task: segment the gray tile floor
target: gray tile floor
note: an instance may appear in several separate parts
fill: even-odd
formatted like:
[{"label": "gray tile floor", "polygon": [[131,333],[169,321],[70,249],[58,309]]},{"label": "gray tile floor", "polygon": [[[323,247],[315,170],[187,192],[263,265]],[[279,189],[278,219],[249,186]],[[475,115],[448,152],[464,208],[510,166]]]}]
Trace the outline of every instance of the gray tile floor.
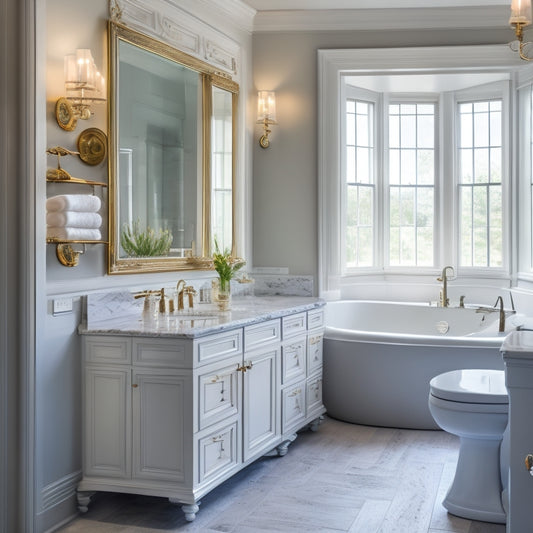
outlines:
[{"label": "gray tile floor", "polygon": [[105,493],[95,495],[87,513],[60,530],[65,533],[133,533],[189,531],[246,533],[257,532],[306,532],[311,531],[369,533],[505,533],[505,526],[461,519],[448,514],[440,504],[454,475],[459,439],[444,432],[405,430],[352,425],[326,418],[318,432],[303,431],[290,447],[286,457],[266,457],[257,461],[214,490],[203,498],[196,520],[191,523],[186,522],[180,509],[162,498]]}]

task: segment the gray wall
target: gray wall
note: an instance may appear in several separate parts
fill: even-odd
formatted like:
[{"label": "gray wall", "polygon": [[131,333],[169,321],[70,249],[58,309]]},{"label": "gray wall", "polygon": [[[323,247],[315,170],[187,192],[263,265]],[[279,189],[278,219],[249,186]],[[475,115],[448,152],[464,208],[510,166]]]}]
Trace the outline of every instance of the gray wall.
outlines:
[{"label": "gray wall", "polygon": [[[108,0],[35,0],[44,10],[38,21],[39,37],[36,49],[41,51],[43,64],[37,84],[37,98],[42,106],[35,111],[40,130],[37,153],[38,169],[36,181],[39,185],[35,200],[28,204],[29,209],[35,209],[36,223],[35,253],[40,262],[37,277],[35,316],[37,325],[35,336],[35,368],[31,394],[35,393],[35,467],[33,475],[34,531],[45,531],[77,514],[75,491],[81,472],[81,341],[76,329],[82,318],[82,296],[88,292],[115,290],[125,287],[142,289],[166,285],[182,277],[188,280],[206,277],[206,272],[178,272],[151,274],[108,276],[106,268],[106,247],[102,245],[89,245],[76,268],[66,268],[57,261],[54,245],[45,245],[45,197],[56,194],[87,192],[91,189],[61,184],[44,184],[45,167],[54,167],[57,158],[45,155],[45,148],[59,145],[75,151],[79,134],[85,129],[95,127],[107,132],[107,104],[95,106],[93,116],[87,121],[80,120],[74,132],[66,132],[59,127],[55,119],[55,102],[64,92],[63,60],[65,54],[72,53],[78,48],[90,48],[100,73],[107,73],[107,34]],[[62,157],[62,166],[74,176],[107,182],[107,161],[93,167],[86,165],[76,156]],[[237,39],[243,46],[242,76],[245,100],[250,80],[251,36],[243,32]],[[52,312],[53,300],[60,297],[73,299],[73,312],[54,316]],[[104,188],[101,213],[105,221],[107,210],[107,190]],[[20,0],[11,0],[14,5]],[[243,169],[242,174],[250,175]]]},{"label": "gray wall", "polygon": [[253,80],[256,90],[276,90],[278,126],[272,126],[271,145],[266,151],[259,146],[260,126],[256,126],[253,153],[253,248],[254,266],[288,267],[291,274],[317,275],[318,264],[317,163],[317,49],[370,48],[455,45],[508,43],[514,37],[510,29],[490,30],[456,30],[386,31],[271,33],[259,33],[253,35]]}]

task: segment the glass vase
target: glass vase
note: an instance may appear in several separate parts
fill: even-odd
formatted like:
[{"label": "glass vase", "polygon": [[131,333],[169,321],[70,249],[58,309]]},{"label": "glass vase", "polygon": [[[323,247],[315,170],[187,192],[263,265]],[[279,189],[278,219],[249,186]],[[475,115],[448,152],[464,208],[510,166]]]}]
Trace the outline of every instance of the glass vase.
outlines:
[{"label": "glass vase", "polygon": [[224,280],[220,279],[219,282],[218,292],[217,299],[217,304],[220,311],[226,311],[230,310],[231,306],[231,299],[230,280]]}]

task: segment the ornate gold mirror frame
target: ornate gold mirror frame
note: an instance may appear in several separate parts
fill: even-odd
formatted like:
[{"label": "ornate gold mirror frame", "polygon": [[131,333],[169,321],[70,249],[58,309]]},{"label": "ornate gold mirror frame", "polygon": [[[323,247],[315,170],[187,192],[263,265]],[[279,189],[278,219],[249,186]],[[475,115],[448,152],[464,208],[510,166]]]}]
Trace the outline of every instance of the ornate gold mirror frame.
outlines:
[{"label": "ornate gold mirror frame", "polygon": [[[225,168],[231,167],[231,242],[229,247],[234,251],[235,245],[235,196],[236,126],[237,102],[239,87],[230,77],[202,61],[178,50],[167,44],[135,31],[119,23],[110,21],[108,28],[109,72],[109,223],[108,274],[156,272],[213,268],[210,258],[213,238],[212,219],[214,212],[215,177],[213,168],[216,164],[213,152],[216,148],[214,139],[213,92],[217,88],[228,92],[231,100],[231,139],[229,156],[232,163]],[[185,69],[197,73],[199,91],[197,117],[198,164],[196,177],[198,196],[184,198],[184,202],[195,202],[198,207],[194,233],[197,237],[188,247],[180,248],[179,255],[137,256],[126,255],[121,245],[121,227],[119,227],[120,174],[119,163],[121,147],[119,143],[121,126],[119,114],[120,104],[117,100],[120,86],[120,62],[119,49],[120,43],[127,43],[159,59],[163,58],[175,64],[177,69]]]}]

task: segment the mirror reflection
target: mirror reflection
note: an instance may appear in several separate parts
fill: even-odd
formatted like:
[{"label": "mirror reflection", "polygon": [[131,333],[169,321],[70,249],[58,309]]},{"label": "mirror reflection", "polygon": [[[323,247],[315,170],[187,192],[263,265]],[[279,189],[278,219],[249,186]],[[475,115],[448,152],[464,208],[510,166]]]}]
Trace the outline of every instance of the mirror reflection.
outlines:
[{"label": "mirror reflection", "polygon": [[210,243],[215,239],[225,248],[232,249],[234,230],[234,162],[235,114],[238,86],[231,79],[214,72],[210,66],[167,45],[115,23],[110,23],[110,38],[111,95],[110,104],[110,234],[109,273],[190,269],[202,267],[201,257],[210,256]]},{"label": "mirror reflection", "polygon": [[119,44],[119,85],[117,95],[120,130],[118,140],[120,149],[119,170],[120,194],[118,208],[118,222],[121,234],[120,258],[136,253],[131,241],[124,237],[133,228],[150,228],[158,235],[166,233],[168,246],[167,254],[184,258],[186,250],[192,250],[196,240],[197,218],[196,202],[186,202],[184,198],[197,198],[198,189],[198,154],[197,131],[202,118],[198,116],[199,77],[197,72],[121,40]]},{"label": "mirror reflection", "polygon": [[233,135],[233,94],[219,87],[213,87],[212,94],[212,171],[211,178],[212,188],[211,192],[212,208],[212,236],[217,239],[220,249],[231,249],[233,241],[233,186],[234,164]]}]

